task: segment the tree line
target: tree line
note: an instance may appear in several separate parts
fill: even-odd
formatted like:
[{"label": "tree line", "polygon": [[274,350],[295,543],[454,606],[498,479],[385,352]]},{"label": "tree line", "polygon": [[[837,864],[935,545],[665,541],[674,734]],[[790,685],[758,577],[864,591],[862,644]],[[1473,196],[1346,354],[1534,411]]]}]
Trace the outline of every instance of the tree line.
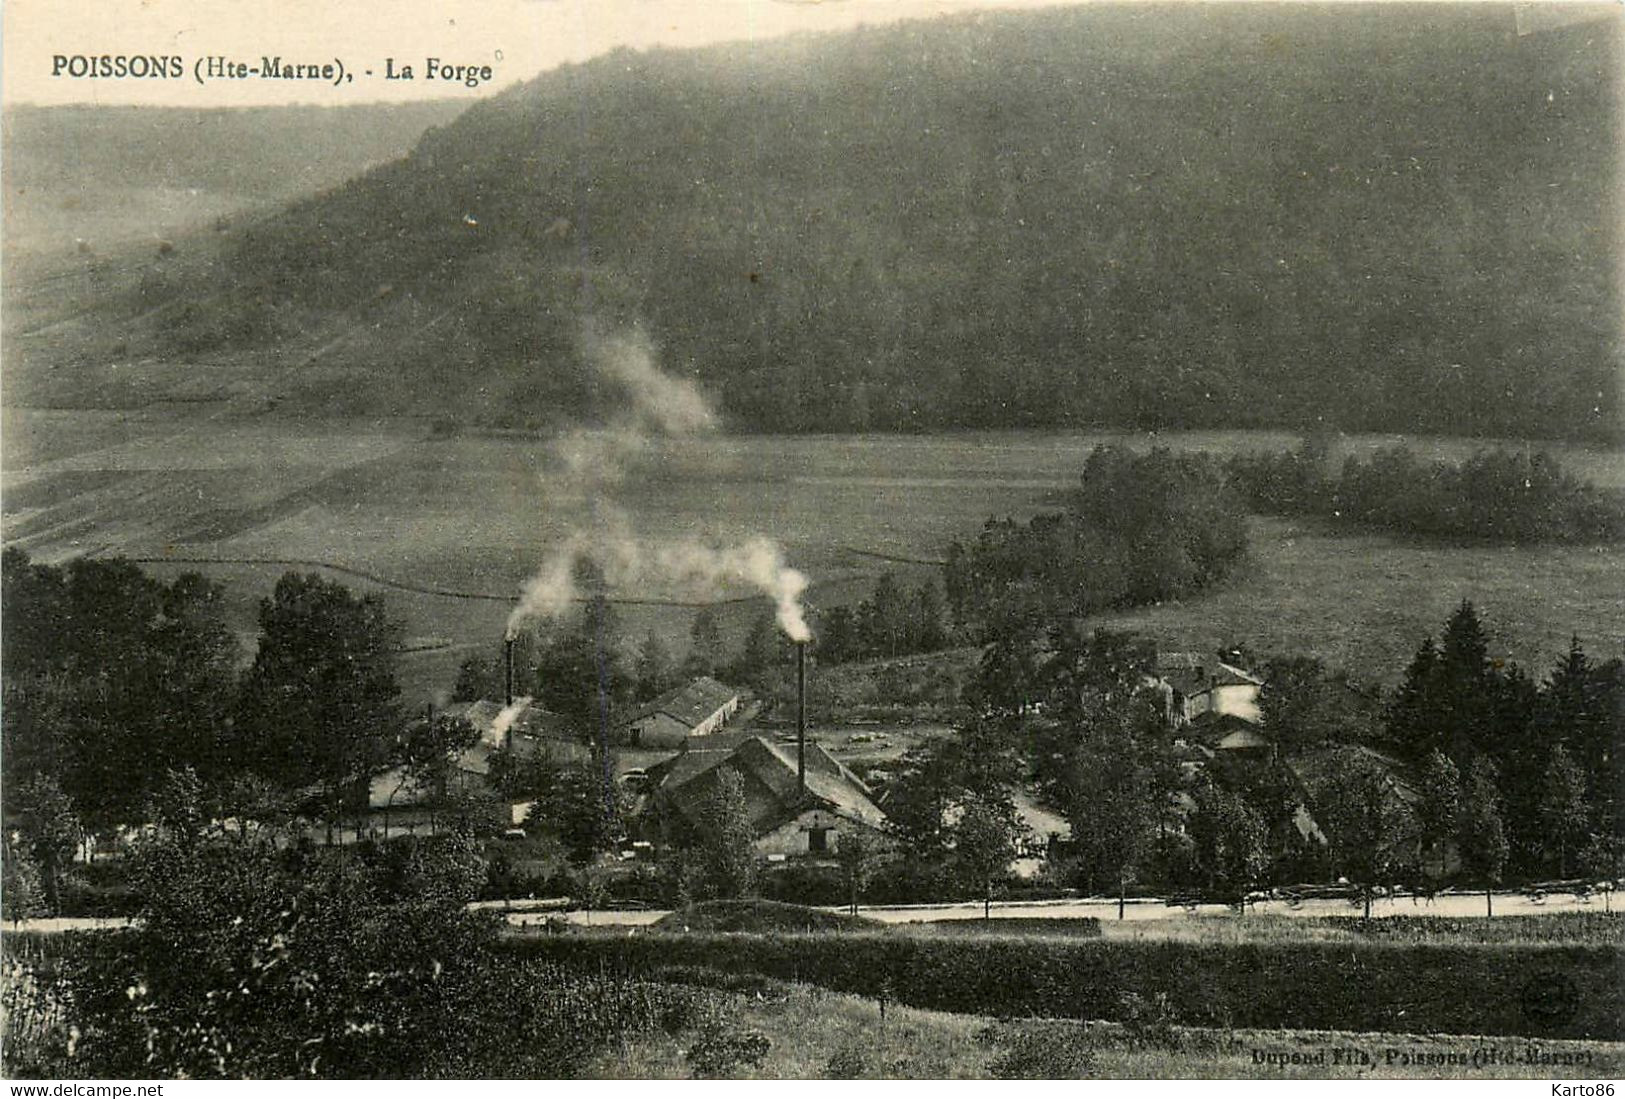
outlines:
[{"label": "tree line", "polygon": [[1023,620],[1050,620],[1189,596],[1223,580],[1245,561],[1247,545],[1246,517],[1237,498],[1229,490],[1218,462],[1204,454],[1176,454],[1161,446],[1141,455],[1121,446],[1095,447],[1084,464],[1080,486],[1065,497],[1063,511],[1044,513],[1025,523],[1010,519],[989,519],[974,544],[951,543],[943,574],[947,600],[957,622],[977,623],[995,632]]},{"label": "tree line", "polygon": [[[305,817],[332,829],[365,813],[372,780],[392,771],[399,789],[414,787],[446,823],[491,833],[510,826],[492,802],[447,787],[446,770],[479,736],[469,721],[444,712],[413,711],[403,703],[397,669],[402,632],[379,595],[361,595],[318,575],[289,572],[260,603],[255,651],[247,662],[224,618],[225,590],[195,573],[160,581],[124,559],[76,559],[61,566],[39,564],[9,548],[2,564],[8,640],[3,653],[3,767],[7,826],[20,840],[5,845],[9,911],[60,909],[65,875],[86,840],[149,825],[159,801],[186,786],[203,818],[274,825]],[[791,672],[793,661],[769,610],[763,609],[736,650],[726,644],[713,613],[702,610],[693,623],[691,652],[679,664],[656,634],[630,645],[615,610],[588,569],[581,582],[595,595],[577,616],[520,631],[514,640],[515,689],[560,717],[565,736],[590,748],[573,761],[495,750],[490,769],[496,790],[511,801],[534,800],[527,828],[556,838],[569,862],[583,868],[622,843],[628,833],[627,803],[606,762],[614,726],[637,706],[697,675],[720,674],[744,685],[769,687]],[[500,645],[463,663],[452,691],[454,701],[504,698],[506,669]]]},{"label": "tree line", "polygon": [[1502,665],[1488,657],[1485,631],[1472,605],[1464,601],[1445,624],[1438,645],[1429,637],[1420,643],[1385,711],[1385,733],[1393,746],[1421,768],[1434,842],[1445,840],[1462,813],[1485,812],[1472,807],[1474,786],[1492,790],[1505,837],[1504,869],[1516,877],[1563,876],[1608,863],[1625,835],[1625,804],[1618,746],[1625,737],[1625,660],[1593,660],[1577,637],[1540,683],[1515,664]]},{"label": "tree line", "polygon": [[1612,542],[1625,538],[1625,493],[1601,488],[1566,469],[1559,460],[1544,452],[1480,451],[1460,462],[1422,460],[1404,445],[1381,450],[1364,460],[1350,455],[1339,469],[1332,470],[1329,439],[1313,435],[1291,451],[1235,455],[1225,464],[1229,482],[1252,509],[1269,515],[1309,515],[1408,535],[1501,543]]},{"label": "tree line", "polygon": [[7,549],[1,564],[8,639],[0,658],[4,682],[3,771],[8,826],[22,841],[6,845],[8,881],[37,877],[44,904],[59,907],[62,874],[85,839],[152,822],[155,804],[179,785],[196,787],[197,811],[207,818],[274,822],[297,814],[334,824],[365,807],[369,779],[392,765],[428,780],[475,738],[466,721],[406,710],[395,670],[401,634],[378,595],[358,595],[315,574],[286,573],[259,606],[257,647],[246,667],[223,614],[224,590],[194,573],[159,581],[124,559],[76,559],[61,567],[34,563],[21,550]]},{"label": "tree line", "polygon": [[[731,646],[713,609],[700,608],[690,623],[689,648],[680,660],[664,638],[652,630],[639,641],[630,637],[589,564],[578,580],[592,593],[580,614],[519,630],[512,639],[516,694],[533,696],[541,707],[564,716],[585,740],[608,734],[617,722],[643,704],[695,678],[708,675],[737,686],[767,692],[794,670],[792,645],[776,625],[773,611],[765,607],[754,616],[739,643]],[[451,694],[453,702],[504,697],[506,672],[504,646],[495,644],[486,652],[472,655],[460,665]]]},{"label": "tree line", "polygon": [[928,578],[910,591],[892,571],[879,576],[869,596],[854,606],[839,604],[821,610],[816,614],[815,646],[820,661],[830,665],[873,659],[890,659],[918,653],[936,651],[956,642],[961,636],[952,623],[939,585]]}]

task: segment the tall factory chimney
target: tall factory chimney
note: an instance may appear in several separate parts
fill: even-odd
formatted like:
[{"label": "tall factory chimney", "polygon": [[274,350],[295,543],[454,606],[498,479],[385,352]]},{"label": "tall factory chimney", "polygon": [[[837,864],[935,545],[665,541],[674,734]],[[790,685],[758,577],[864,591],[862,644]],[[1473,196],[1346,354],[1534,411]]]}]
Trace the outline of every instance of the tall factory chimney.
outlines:
[{"label": "tall factory chimney", "polygon": [[512,706],[514,699],[514,637],[508,636],[504,641],[505,677],[505,706]]},{"label": "tall factory chimney", "polygon": [[796,644],[797,654],[797,759],[798,787],[800,795],[804,797],[806,793],[806,726],[805,659],[806,643],[799,640]]}]

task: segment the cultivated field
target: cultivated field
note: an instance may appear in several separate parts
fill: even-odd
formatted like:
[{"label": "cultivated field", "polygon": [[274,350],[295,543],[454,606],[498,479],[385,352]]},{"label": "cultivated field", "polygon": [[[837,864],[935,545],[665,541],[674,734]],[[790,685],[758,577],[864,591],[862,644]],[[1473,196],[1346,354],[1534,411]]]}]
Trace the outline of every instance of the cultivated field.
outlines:
[{"label": "cultivated field", "polygon": [[[545,441],[511,433],[434,438],[419,421],[297,423],[283,420],[206,418],[197,409],[154,406],[133,411],[10,409],[4,419],[4,541],[52,562],[78,554],[126,554],[161,575],[196,568],[230,585],[232,625],[251,640],[255,604],[290,563],[322,561],[359,571],[333,574],[362,589],[383,591],[415,642],[405,664],[410,693],[425,697],[445,688],[469,648],[494,645],[519,584],[571,525],[548,471]],[[1091,447],[1106,440],[1228,452],[1291,445],[1284,433],[1196,432],[1157,437],[1122,433],[986,433],[927,436],[724,437],[665,441],[618,491],[619,502],[645,537],[774,538],[813,580],[812,600],[828,604],[858,598],[878,571],[899,567],[912,583],[930,574],[951,538],[971,538],[989,515],[1030,516],[1070,486]],[[1247,575],[1217,594],[1102,619],[1105,624],[1142,630],[1166,646],[1244,645],[1258,651],[1308,651],[1368,679],[1394,679],[1420,636],[1433,631],[1464,595],[1479,603],[1499,656],[1544,671],[1574,631],[1607,654],[1625,631],[1625,612],[1612,594],[1625,561],[1625,547],[1456,548],[1327,530],[1290,520],[1254,520],[1255,559]],[[694,610],[686,606],[624,606],[629,633],[658,632],[683,645]],[[1625,486],[1625,464],[1616,452],[1553,446],[1570,467],[1602,483]],[[723,604],[724,628],[739,632],[764,603]],[[1419,440],[1417,450],[1457,458],[1480,444],[1457,440]],[[1346,445],[1364,451],[1397,439],[1357,438]],[[629,599],[666,599],[680,592],[619,592]]]}]

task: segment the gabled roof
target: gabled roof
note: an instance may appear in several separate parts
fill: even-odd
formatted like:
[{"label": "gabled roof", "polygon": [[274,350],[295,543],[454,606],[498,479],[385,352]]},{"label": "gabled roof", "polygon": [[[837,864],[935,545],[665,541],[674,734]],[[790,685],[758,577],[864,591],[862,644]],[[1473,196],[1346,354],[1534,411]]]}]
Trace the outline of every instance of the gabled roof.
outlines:
[{"label": "gabled roof", "polygon": [[856,776],[816,743],[808,743],[806,753],[807,801],[800,798],[795,747],[775,744],[760,736],[749,737],[730,750],[691,749],[650,770],[661,799],[693,822],[716,787],[718,768],[725,766],[743,776],[756,804],[752,824],[761,832],[793,817],[810,804],[878,829],[886,818],[873,801],[870,790]]},{"label": "gabled roof", "polygon": [[1191,719],[1187,726],[1187,738],[1205,747],[1212,748],[1227,746],[1224,742],[1237,733],[1250,733],[1260,738],[1257,743],[1249,743],[1248,746],[1260,746],[1270,741],[1257,732],[1260,723],[1247,717],[1227,712],[1205,711]]},{"label": "gabled roof", "polygon": [[1254,727],[1248,726],[1233,729],[1219,739],[1214,747],[1220,750],[1243,750],[1269,748],[1273,742]]},{"label": "gabled roof", "polygon": [[692,729],[740,697],[739,692],[706,675],[667,692],[644,706],[623,723],[630,724],[658,714],[664,714]]},{"label": "gabled roof", "polygon": [[731,755],[736,745],[725,747],[686,747],[678,753],[647,768],[650,788],[656,789],[664,787],[674,789],[724,761]]},{"label": "gabled roof", "polygon": [[1158,676],[1180,693],[1188,697],[1216,687],[1237,686],[1262,686],[1262,680],[1249,672],[1224,662],[1216,657],[1205,657],[1200,654],[1185,652],[1168,652],[1158,654],[1156,669]]},{"label": "gabled roof", "polygon": [[[1364,745],[1351,745],[1353,749],[1378,765],[1385,787],[1394,799],[1412,808],[1424,799],[1424,795],[1412,768],[1396,756]],[[1304,753],[1287,764],[1302,785],[1311,790],[1335,778],[1330,769],[1335,759],[1336,747],[1327,747]]]}]

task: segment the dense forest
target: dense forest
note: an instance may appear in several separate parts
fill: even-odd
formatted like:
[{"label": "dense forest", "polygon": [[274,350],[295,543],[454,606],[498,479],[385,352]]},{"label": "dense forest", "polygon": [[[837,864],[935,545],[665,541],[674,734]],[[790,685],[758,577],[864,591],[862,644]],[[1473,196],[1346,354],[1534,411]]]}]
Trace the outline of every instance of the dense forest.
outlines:
[{"label": "dense forest", "polygon": [[[1617,24],[1584,23],[1522,34],[1510,6],[1316,8],[1139,5],[962,18],[695,51],[620,52],[548,73],[429,132],[409,157],[214,240],[182,244],[98,313],[107,346],[87,354],[252,364],[287,409],[432,415],[530,427],[594,414],[599,386],[576,346],[583,321],[644,326],[673,368],[711,389],[737,431],[881,430],[1110,424],[1175,427],[1282,425],[1607,439],[1618,437],[1617,120],[1620,44]],[[73,372],[32,371],[17,391],[30,401],[65,401]]]}]

